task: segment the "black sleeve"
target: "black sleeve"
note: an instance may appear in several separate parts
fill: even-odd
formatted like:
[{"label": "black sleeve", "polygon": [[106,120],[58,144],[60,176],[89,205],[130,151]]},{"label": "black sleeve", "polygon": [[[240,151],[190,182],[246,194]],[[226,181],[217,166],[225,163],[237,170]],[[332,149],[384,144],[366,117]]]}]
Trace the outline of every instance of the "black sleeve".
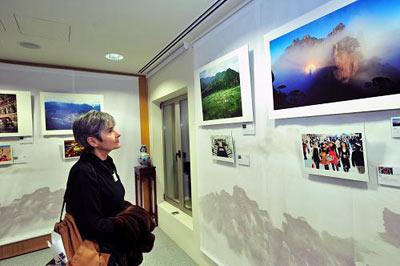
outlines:
[{"label": "black sleeve", "polygon": [[81,165],[78,167],[73,167],[70,172],[67,204],[70,203],[70,209],[75,220],[82,237],[97,240],[95,241],[110,243],[114,230],[114,226],[111,217],[105,217],[102,211],[100,192],[100,184],[93,167],[86,165]]}]

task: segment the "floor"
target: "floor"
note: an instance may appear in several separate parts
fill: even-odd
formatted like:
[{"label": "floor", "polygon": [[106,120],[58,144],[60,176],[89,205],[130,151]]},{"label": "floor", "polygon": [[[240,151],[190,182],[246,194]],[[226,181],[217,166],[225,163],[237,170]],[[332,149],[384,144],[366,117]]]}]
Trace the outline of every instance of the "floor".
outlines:
[{"label": "floor", "polygon": [[[155,245],[153,249],[150,253],[144,254],[144,259],[141,265],[148,266],[158,265],[165,266],[193,266],[198,265],[181,249],[160,229],[156,227],[155,231],[156,239]],[[0,266],[44,266],[47,262],[51,260],[52,255],[49,249],[45,249],[40,251],[35,252],[4,260],[0,261]]]}]

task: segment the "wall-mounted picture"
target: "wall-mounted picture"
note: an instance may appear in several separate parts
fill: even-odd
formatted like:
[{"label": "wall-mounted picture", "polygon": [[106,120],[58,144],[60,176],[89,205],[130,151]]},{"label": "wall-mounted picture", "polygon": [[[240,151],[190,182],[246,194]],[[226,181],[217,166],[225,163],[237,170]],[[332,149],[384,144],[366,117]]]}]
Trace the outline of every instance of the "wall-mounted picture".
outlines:
[{"label": "wall-mounted picture", "polygon": [[83,147],[78,143],[74,140],[73,139],[71,140],[64,140],[63,143],[63,158],[64,160],[68,159],[72,159],[79,158],[83,151],[84,151],[84,147]]},{"label": "wall-mounted picture", "polygon": [[265,36],[265,43],[268,56],[272,84],[271,89],[270,118],[284,118],[380,110],[400,108],[400,29],[398,21],[400,20],[400,1],[384,0],[378,2],[371,0],[354,1],[343,0],[332,1],[317,9],[281,27]]},{"label": "wall-mounted picture", "polygon": [[11,145],[1,145],[0,143],[0,165],[8,164],[12,164],[13,162],[12,149]]},{"label": "wall-mounted picture", "polygon": [[329,176],[338,178],[355,180],[368,182],[368,172],[364,131],[362,130],[355,131],[345,131],[334,133],[312,133],[302,134],[301,154],[304,162],[304,172],[309,174]]},{"label": "wall-mounted picture", "polygon": [[213,159],[221,161],[229,162],[234,163],[235,159],[234,147],[233,146],[233,139],[231,135],[212,135],[211,138],[211,148]]},{"label": "wall-mounted picture", "polygon": [[32,126],[31,103],[31,96],[30,92],[21,91],[1,90],[0,88],[0,137],[7,137],[28,136],[32,136]]},{"label": "wall-mounted picture", "polygon": [[199,125],[210,125],[228,123],[236,123],[253,121],[253,115],[251,93],[251,89],[248,54],[248,47],[246,45],[222,57],[215,60],[199,69],[195,72],[196,82],[196,92],[198,96],[200,109],[199,116]]},{"label": "wall-mounted picture", "polygon": [[391,121],[392,137],[395,138],[399,138],[400,136],[400,117],[391,117]]},{"label": "wall-mounted picture", "polygon": [[82,94],[66,93],[56,93],[40,92],[41,110],[41,117],[42,135],[65,135],[72,134],[72,125],[74,120],[80,115],[92,110],[103,111],[103,95]]},{"label": "wall-mounted picture", "polygon": [[18,131],[18,122],[17,103],[17,99],[16,94],[0,94],[0,133],[17,133]]},{"label": "wall-mounted picture", "polygon": [[384,175],[393,175],[393,167],[385,167],[381,166],[379,167],[378,168],[378,173]]},{"label": "wall-mounted picture", "polygon": [[396,166],[378,166],[377,168],[378,182],[380,185],[383,185],[395,187],[400,187],[400,167]]}]

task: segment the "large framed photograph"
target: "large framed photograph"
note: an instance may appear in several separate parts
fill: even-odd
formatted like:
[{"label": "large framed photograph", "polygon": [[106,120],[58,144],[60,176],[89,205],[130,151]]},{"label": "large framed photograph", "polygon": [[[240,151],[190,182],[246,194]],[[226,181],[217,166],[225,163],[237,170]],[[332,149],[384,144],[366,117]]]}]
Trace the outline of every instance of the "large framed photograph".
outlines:
[{"label": "large framed photograph", "polygon": [[211,138],[211,147],[212,155],[213,159],[220,161],[222,161],[234,163],[235,161],[235,155],[233,143],[233,139],[231,135],[212,135]]},{"label": "large framed photograph", "polygon": [[32,136],[32,120],[31,97],[31,93],[27,91],[23,91],[5,90],[0,89],[0,137],[13,137],[28,136]]},{"label": "large framed photograph", "polygon": [[65,135],[72,134],[72,125],[74,120],[80,115],[92,110],[103,111],[103,95],[82,94],[64,93],[58,93],[40,92],[41,116],[41,126],[43,135]]},{"label": "large framed photograph", "polygon": [[73,139],[68,139],[70,140],[64,140],[63,143],[63,159],[65,160],[72,159],[76,159],[80,157],[84,150],[84,147],[83,147]]},{"label": "large framed photograph", "polygon": [[11,145],[8,145],[0,144],[0,165],[8,164],[12,164],[13,162],[12,148]]},{"label": "large framed photograph", "polygon": [[195,90],[200,108],[199,117],[199,125],[211,125],[229,123],[236,123],[253,121],[253,114],[251,94],[251,86],[249,65],[248,52],[248,46],[246,45],[224,56],[217,59],[195,71],[196,88]]},{"label": "large framed photograph", "polygon": [[269,108],[269,116],[276,119],[283,118],[312,116],[356,112],[395,109],[400,108],[400,1],[386,0],[379,1],[367,0],[358,1],[348,0],[331,1],[311,12],[265,35],[265,43],[267,55],[267,67],[271,77],[271,88]]},{"label": "large framed photograph", "polygon": [[369,182],[364,130],[360,128],[358,129],[323,132],[311,132],[303,133],[301,137],[301,155],[304,162],[304,173],[334,177],[343,179],[347,179]]}]

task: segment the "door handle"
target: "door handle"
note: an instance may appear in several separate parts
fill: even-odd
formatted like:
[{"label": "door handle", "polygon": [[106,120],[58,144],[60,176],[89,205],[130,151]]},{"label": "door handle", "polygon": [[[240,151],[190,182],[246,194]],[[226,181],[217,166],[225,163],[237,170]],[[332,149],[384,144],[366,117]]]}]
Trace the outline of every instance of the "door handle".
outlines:
[{"label": "door handle", "polygon": [[181,158],[181,152],[179,149],[178,151],[175,155],[175,159],[177,162],[178,157]]}]

